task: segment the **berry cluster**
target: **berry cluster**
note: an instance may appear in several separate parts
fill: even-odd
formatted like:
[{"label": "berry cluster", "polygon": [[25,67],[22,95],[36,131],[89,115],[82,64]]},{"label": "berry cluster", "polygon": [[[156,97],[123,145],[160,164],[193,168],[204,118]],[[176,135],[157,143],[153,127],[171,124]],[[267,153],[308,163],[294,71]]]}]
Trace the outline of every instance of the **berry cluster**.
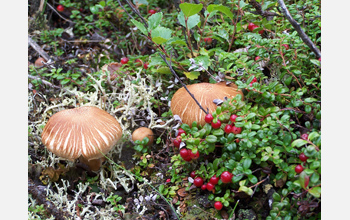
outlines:
[{"label": "berry cluster", "polygon": [[[220,176],[220,179],[214,174],[209,180],[207,183],[204,183],[204,181],[202,177],[197,176],[195,171],[191,171],[190,175],[194,180],[193,179],[193,183],[196,187],[200,187],[203,190],[207,190],[213,192],[214,194],[215,190],[215,185],[219,184],[218,183],[221,178],[221,182],[225,184],[226,183],[231,183],[234,175],[228,171],[224,171]],[[214,203],[214,205],[215,209],[220,210],[221,210],[223,206],[221,202],[219,201],[218,201]]]}]

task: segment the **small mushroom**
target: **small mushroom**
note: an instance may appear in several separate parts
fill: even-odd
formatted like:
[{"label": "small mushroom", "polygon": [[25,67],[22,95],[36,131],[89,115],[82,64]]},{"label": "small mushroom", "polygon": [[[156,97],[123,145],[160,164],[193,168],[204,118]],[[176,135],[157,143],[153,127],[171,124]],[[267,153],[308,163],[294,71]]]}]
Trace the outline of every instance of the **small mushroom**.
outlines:
[{"label": "small mushroom", "polygon": [[107,112],[96,107],[90,106],[84,106],[76,108],[64,110],[52,115],[42,131],[42,141],[48,150],[60,157],[73,161],[78,158],[83,163],[87,164],[92,171],[98,171],[104,159],[103,154],[107,154],[122,136],[122,130],[117,120]]},{"label": "small mushroom", "polygon": [[[224,100],[224,96],[230,99],[234,97],[240,93],[243,99],[243,92],[237,88],[239,87],[233,83],[231,83],[228,85],[224,82],[214,84],[208,83],[200,83],[194,84],[187,86],[188,90],[193,94],[196,99],[205,110],[209,109],[209,114],[216,110],[217,105],[213,101],[216,99],[220,99]],[[173,96],[171,103],[171,110],[174,115],[179,115],[183,123],[185,123],[191,126],[193,121],[197,121],[197,124],[202,126],[206,123],[204,119],[206,114],[202,111],[195,101],[188,93],[184,88],[180,88]]]},{"label": "small mushroom", "polygon": [[148,146],[152,145],[154,140],[154,135],[151,129],[145,127],[141,127],[137,129],[132,133],[132,139],[135,143],[136,140],[142,141],[145,137],[148,137],[149,139],[149,141],[147,145]]},{"label": "small mushroom", "polygon": [[34,66],[38,68],[39,67],[45,66],[44,65],[43,61],[44,62],[46,63],[47,62],[44,58],[40,57],[39,57],[35,62]]}]

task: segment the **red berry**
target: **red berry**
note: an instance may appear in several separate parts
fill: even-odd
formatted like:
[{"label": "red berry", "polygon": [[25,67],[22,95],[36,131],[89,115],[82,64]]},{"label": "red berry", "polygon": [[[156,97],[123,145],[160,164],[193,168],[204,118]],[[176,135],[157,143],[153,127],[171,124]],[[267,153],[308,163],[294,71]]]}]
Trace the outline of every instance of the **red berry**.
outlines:
[{"label": "red berry", "polygon": [[214,204],[214,208],[218,210],[221,210],[223,206],[223,205],[220,201],[216,201]]},{"label": "red berry", "polygon": [[182,148],[180,151],[180,156],[184,159],[189,157],[189,152],[186,148]]},{"label": "red berry", "polygon": [[234,141],[237,143],[241,142],[240,141],[238,138]]},{"label": "red berry", "polygon": [[212,38],[204,38],[204,41],[208,43],[209,44],[213,43],[212,42]]},{"label": "red berry", "polygon": [[188,162],[192,160],[193,159],[189,156],[185,158],[183,158],[183,159]]},{"label": "red berry", "polygon": [[56,9],[58,10],[56,11],[63,12],[64,10],[64,6],[60,5],[58,5]]},{"label": "red berry", "polygon": [[256,56],[258,57],[255,57],[255,61],[259,60],[260,58],[260,56]]},{"label": "red berry", "polygon": [[211,177],[209,181],[211,183],[214,185],[218,184],[219,179],[220,178],[216,177],[216,175],[215,175]]},{"label": "red berry", "polygon": [[301,135],[301,139],[306,140],[308,140],[308,135],[309,134],[305,133]]},{"label": "red berry", "polygon": [[170,182],[171,180],[172,179],[167,179],[166,182]]},{"label": "red berry", "polygon": [[142,66],[142,62],[143,63],[140,59],[136,59],[135,61],[135,65],[138,67]]},{"label": "red berry", "polygon": [[193,170],[190,174],[190,176],[194,179],[196,176],[195,170],[194,172]]},{"label": "red berry", "polygon": [[184,133],[186,136],[186,132],[181,128],[180,129],[179,127],[177,136],[182,136],[180,135]]},{"label": "red berry", "polygon": [[235,123],[235,121],[238,116],[234,114],[230,116],[230,121],[233,123]]},{"label": "red berry", "polygon": [[206,190],[207,189],[207,185],[205,184],[204,183],[201,187],[202,190]]},{"label": "red berry", "polygon": [[287,44],[282,44],[283,48],[284,46],[287,51],[289,49],[289,45]]},{"label": "red berry", "polygon": [[222,182],[224,183],[228,183],[232,182],[232,180],[233,174],[227,171],[225,171],[221,174],[221,178],[220,176]]},{"label": "red berry", "polygon": [[148,63],[144,63],[143,67],[145,68],[143,69],[148,69]]},{"label": "red berry", "polygon": [[303,153],[302,152],[299,156],[299,159],[304,162],[309,158]]},{"label": "red berry", "polygon": [[255,76],[251,82],[253,83],[257,82],[257,78]]},{"label": "red berry", "polygon": [[249,23],[248,28],[251,32],[252,31],[256,28],[259,27],[253,23]]},{"label": "red berry", "polygon": [[205,117],[205,122],[207,123],[211,123],[213,119],[213,118],[212,114],[207,114]]},{"label": "red berry", "polygon": [[321,56],[318,60],[321,62]]},{"label": "red berry", "polygon": [[295,167],[295,172],[299,174],[300,173],[303,171],[303,168],[300,164]]},{"label": "red berry", "polygon": [[233,126],[231,132],[232,130],[232,133],[236,134],[240,134],[242,132],[242,128],[240,127]]},{"label": "red berry", "polygon": [[202,186],[204,182],[202,178],[200,177],[196,177],[193,182],[193,184],[197,187],[201,187]]},{"label": "red berry", "polygon": [[153,9],[151,9],[147,12],[152,15],[156,13],[157,12]]},{"label": "red berry", "polygon": [[213,191],[215,187],[215,185],[210,182],[208,182],[206,187],[208,191]]},{"label": "red berry", "polygon": [[181,147],[180,146],[181,141],[181,137],[176,137],[173,141],[174,146],[177,148]]},{"label": "red berry", "polygon": [[120,62],[123,64],[124,64],[128,63],[129,59],[127,57],[123,57]]},{"label": "red berry", "polygon": [[224,129],[225,133],[227,133],[227,134],[231,133],[232,127],[230,124],[227,124]]},{"label": "red berry", "polygon": [[196,160],[194,159],[198,159],[200,155],[198,149],[196,153],[192,153],[194,152],[191,150],[189,150],[189,154],[190,158]]},{"label": "red berry", "polygon": [[211,126],[215,129],[217,129],[221,127],[221,121],[219,120],[218,119],[216,123],[211,122]]}]

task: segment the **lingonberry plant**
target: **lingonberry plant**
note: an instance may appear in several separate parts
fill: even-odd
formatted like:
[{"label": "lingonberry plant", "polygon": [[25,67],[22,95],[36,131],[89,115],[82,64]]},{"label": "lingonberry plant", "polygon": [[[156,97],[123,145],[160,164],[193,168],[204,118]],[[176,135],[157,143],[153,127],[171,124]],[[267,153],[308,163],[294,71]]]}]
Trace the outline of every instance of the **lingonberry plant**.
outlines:
[{"label": "lingonberry plant", "polygon": [[[47,96],[48,100],[36,100],[43,91],[48,91],[51,83],[60,88],[64,86],[85,92],[100,90],[96,96],[101,96],[101,106],[111,110],[126,128],[126,137],[129,124],[145,124],[157,131],[157,143],[147,148],[147,139],[135,143],[137,165],[132,171],[149,178],[172,203],[183,216],[187,215],[185,207],[195,207],[189,202],[206,196],[211,202],[207,207],[212,218],[222,219],[221,213],[238,214],[233,207],[237,206],[238,210],[250,207],[264,219],[301,219],[320,218],[321,189],[321,56],[315,49],[321,46],[320,0],[290,1],[286,7],[304,32],[304,37],[289,22],[280,3],[268,1],[222,1],[220,5],[216,3],[187,3],[192,1],[165,1],[143,0],[120,6],[116,1],[77,1],[63,0],[58,3],[65,7],[64,14],[69,15],[70,24],[75,25],[71,33],[64,28],[44,29],[36,40],[49,45],[44,49],[57,56],[74,57],[71,59],[53,59],[57,62],[63,60],[69,65],[48,64],[41,69],[31,68],[29,74],[45,79],[36,78],[30,81],[35,88],[35,100],[43,103],[52,102],[56,106],[66,102],[54,100],[59,96]],[[228,87],[234,84],[244,93],[233,98],[219,97],[209,101],[216,104],[216,110],[206,111],[203,126],[196,123],[178,124],[180,120],[172,120],[172,113],[168,106],[176,89],[199,82],[216,83],[224,80]],[[115,74],[96,71],[109,62],[121,62]],[[83,104],[96,98],[85,98],[86,94],[73,97]],[[142,101],[130,104],[131,100],[138,100],[136,96],[142,96]],[[159,88],[159,92],[150,95],[146,93]],[[311,46],[305,43],[305,37],[310,38]],[[141,186],[132,182],[135,191]],[[128,209],[142,205],[134,203]],[[35,106],[34,110],[40,112],[40,106]],[[167,177],[162,179],[158,172]],[[179,76],[174,78],[173,71]],[[109,102],[114,102],[112,109]]]}]

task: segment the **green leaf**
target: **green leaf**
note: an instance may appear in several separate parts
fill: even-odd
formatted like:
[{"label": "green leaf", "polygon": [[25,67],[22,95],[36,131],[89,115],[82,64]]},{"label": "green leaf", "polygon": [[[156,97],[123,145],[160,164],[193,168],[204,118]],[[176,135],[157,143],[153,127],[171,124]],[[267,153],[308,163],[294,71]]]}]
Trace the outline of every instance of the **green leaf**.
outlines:
[{"label": "green leaf", "polygon": [[277,202],[281,201],[281,196],[276,192],[274,192],[272,196],[275,202]]},{"label": "green leaf", "polygon": [[316,138],[320,136],[317,132],[311,132],[308,137],[310,141],[311,141]]},{"label": "green leaf", "polygon": [[247,195],[251,196],[253,194],[253,190],[252,189],[245,186],[240,186],[239,191],[245,192]]},{"label": "green leaf", "polygon": [[215,15],[215,11],[219,11],[226,15],[228,17],[232,20],[233,18],[233,14],[230,9],[231,8],[225,7],[227,6],[219,5],[212,4],[207,7],[208,12],[210,13],[214,12]]},{"label": "green leaf", "polygon": [[63,85],[68,83],[69,81],[70,83],[70,79],[65,79],[61,81],[62,86]]},{"label": "green leaf", "polygon": [[214,35],[220,37],[224,39],[228,42],[229,40],[229,35],[227,31],[223,28],[221,29],[219,29],[219,31],[214,33]]},{"label": "green leaf", "polygon": [[200,75],[200,72],[196,71],[192,71],[194,72],[183,72],[186,76],[188,79],[193,80],[197,79]]},{"label": "green leaf", "polygon": [[[190,16],[187,21],[187,28],[190,29],[196,26],[200,21],[200,16],[197,14]],[[182,11],[178,14],[178,18],[179,22],[182,26],[186,27],[185,18],[185,17]]]},{"label": "green leaf", "polygon": [[224,130],[222,129],[217,129],[213,130],[212,134],[216,136],[219,136],[224,135]]},{"label": "green leaf", "polygon": [[317,101],[317,99],[313,98],[306,98],[304,101],[308,103],[311,103]]},{"label": "green leaf", "polygon": [[150,31],[158,27],[161,22],[163,15],[163,13],[161,12],[157,12],[159,13],[156,13],[152,15],[148,18],[148,31]]},{"label": "green leaf", "polygon": [[170,43],[172,45],[182,45],[186,46],[187,45],[185,41],[179,38],[175,37],[176,38],[171,38],[168,43]]},{"label": "green leaf", "polygon": [[306,173],[305,171],[304,171],[300,173],[299,178],[300,186],[304,189],[306,189],[309,183],[309,177]]},{"label": "green leaf", "polygon": [[196,14],[201,11],[201,10],[203,7],[203,5],[201,4],[183,3],[182,2],[179,6],[183,13],[186,17],[189,17]]},{"label": "green leaf", "polygon": [[242,163],[243,167],[246,171],[247,168],[248,170],[251,165],[252,161],[250,158],[245,158]]},{"label": "green leaf", "polygon": [[317,198],[320,198],[321,194],[321,187],[315,187],[311,189],[308,191],[311,195],[312,195]]},{"label": "green leaf", "polygon": [[145,35],[148,36],[148,33],[146,28],[145,27],[142,23],[137,21],[138,20],[132,19],[131,18],[131,22]]},{"label": "green leaf", "polygon": [[172,30],[167,28],[158,26],[158,27],[153,30],[152,29],[151,38],[152,36],[152,41],[158,44],[160,44],[164,43],[170,39],[171,38]]},{"label": "green leaf", "polygon": [[217,141],[217,137],[213,135],[209,135],[206,137],[206,141],[209,143],[215,143]]},{"label": "green leaf", "polygon": [[163,74],[171,74],[171,72],[169,68],[170,67],[164,66],[157,68],[155,72]]},{"label": "green leaf", "polygon": [[244,118],[247,120],[251,119],[252,118],[257,114],[254,113],[250,113]]},{"label": "green leaf", "polygon": [[293,141],[291,146],[293,147],[297,146],[295,147],[299,147],[308,143],[306,140],[300,139],[296,139],[298,140]]},{"label": "green leaf", "polygon": [[251,174],[249,175],[248,176],[249,181],[253,184],[256,184],[258,181],[257,177]]}]

